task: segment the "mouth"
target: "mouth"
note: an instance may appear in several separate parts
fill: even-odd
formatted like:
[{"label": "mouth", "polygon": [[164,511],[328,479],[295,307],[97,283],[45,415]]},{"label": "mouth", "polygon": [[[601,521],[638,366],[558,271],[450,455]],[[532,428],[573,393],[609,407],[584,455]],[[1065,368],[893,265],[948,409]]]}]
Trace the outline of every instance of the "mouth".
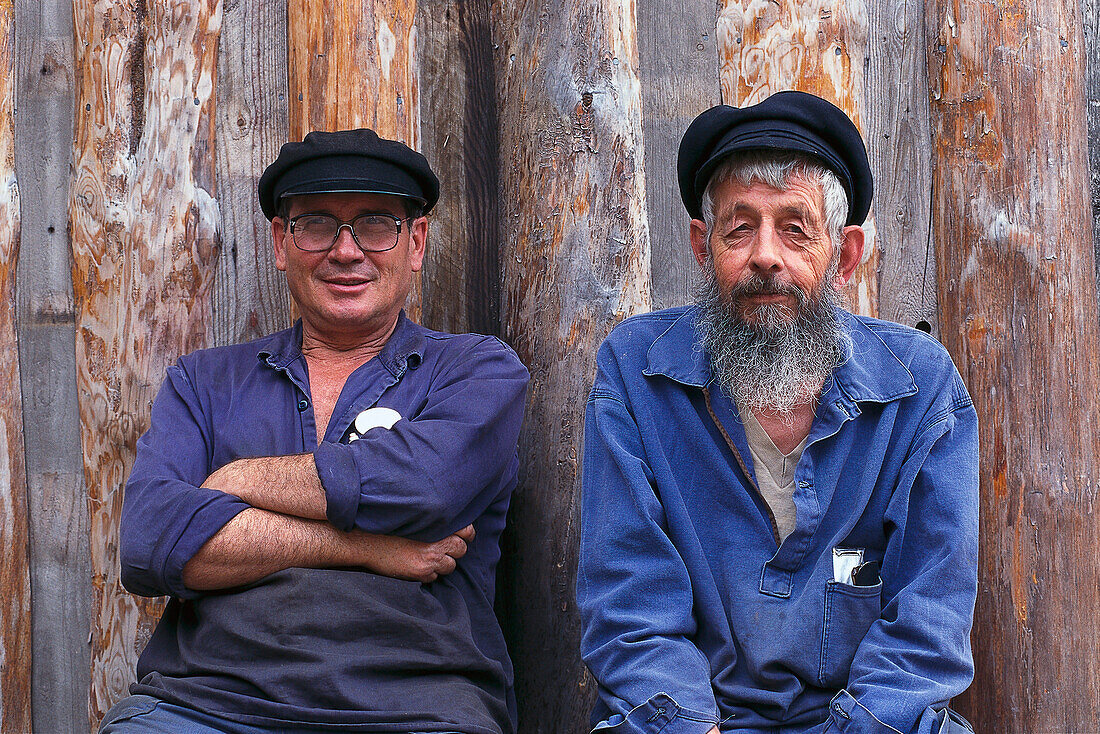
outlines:
[{"label": "mouth", "polygon": [[353,292],[361,289],[372,283],[374,279],[363,276],[354,276],[347,275],[343,276],[336,276],[321,279],[324,284],[331,289],[340,292]]}]

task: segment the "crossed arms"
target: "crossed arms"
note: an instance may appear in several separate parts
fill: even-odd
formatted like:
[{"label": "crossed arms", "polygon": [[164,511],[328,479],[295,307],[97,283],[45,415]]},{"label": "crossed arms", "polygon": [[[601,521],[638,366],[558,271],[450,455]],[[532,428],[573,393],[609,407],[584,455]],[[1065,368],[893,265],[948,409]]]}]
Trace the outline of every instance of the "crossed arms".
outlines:
[{"label": "crossed arms", "polygon": [[[451,571],[474,537],[471,525],[514,484],[516,445],[528,373],[512,352],[494,339],[467,348],[433,370],[431,384],[391,430],[377,429],[351,445],[324,442],[312,453],[298,453],[305,447],[289,443],[277,426],[240,427],[227,420],[226,392],[209,386],[236,381],[208,357],[187,357],[171,368],[153,407],[150,429],[139,441],[136,461],[126,490],[120,541],[124,585],[134,593],[192,598],[207,590],[247,584],[280,569],[292,567],[355,567],[410,580],[428,581]],[[233,460],[258,449],[271,456]]]},{"label": "crossed arms", "polygon": [[201,547],[183,568],[183,580],[188,589],[211,590],[243,585],[290,567],[359,567],[378,574],[426,583],[453,571],[475,533],[472,525],[431,544],[396,536],[338,530],[326,521],[326,498],[311,454],[241,459],[219,468],[202,485],[235,496],[252,506],[234,517]]}]

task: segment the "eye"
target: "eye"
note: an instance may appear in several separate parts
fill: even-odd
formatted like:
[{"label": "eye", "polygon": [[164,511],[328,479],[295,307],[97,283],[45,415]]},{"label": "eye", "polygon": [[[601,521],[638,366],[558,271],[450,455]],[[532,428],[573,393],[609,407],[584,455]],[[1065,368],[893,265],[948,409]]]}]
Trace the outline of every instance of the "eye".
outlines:
[{"label": "eye", "polygon": [[357,217],[354,221],[353,226],[357,235],[368,236],[385,236],[396,235],[399,230],[399,222],[395,217],[381,214],[368,214]]},{"label": "eye", "polygon": [[320,214],[308,214],[296,218],[295,223],[295,228],[303,233],[324,232],[331,231],[335,225],[335,221],[331,216]]}]

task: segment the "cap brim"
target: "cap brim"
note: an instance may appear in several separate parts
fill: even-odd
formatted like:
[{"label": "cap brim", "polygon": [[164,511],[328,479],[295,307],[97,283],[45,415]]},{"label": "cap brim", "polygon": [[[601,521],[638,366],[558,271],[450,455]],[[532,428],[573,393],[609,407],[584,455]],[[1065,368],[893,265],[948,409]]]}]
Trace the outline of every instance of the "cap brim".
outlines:
[{"label": "cap brim", "polygon": [[313,194],[357,193],[389,195],[412,199],[422,204],[427,202],[424,197],[410,193],[400,187],[388,182],[366,179],[355,179],[342,178],[329,180],[314,180],[303,182],[280,192],[279,199],[290,196]]}]

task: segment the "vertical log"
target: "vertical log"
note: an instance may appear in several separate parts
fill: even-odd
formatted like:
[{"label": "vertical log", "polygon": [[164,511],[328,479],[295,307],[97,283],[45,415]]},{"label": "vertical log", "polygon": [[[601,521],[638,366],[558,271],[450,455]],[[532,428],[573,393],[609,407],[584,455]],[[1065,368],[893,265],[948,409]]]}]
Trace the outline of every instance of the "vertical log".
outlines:
[{"label": "vertical log", "polygon": [[90,532],[93,576],[92,675],[89,715],[93,727],[109,706],[126,692],[139,653],[150,633],[161,604],[128,595],[120,586],[117,544],[123,485],[131,467],[136,440],[148,425],[149,407],[166,369],[178,355],[208,345],[210,338],[210,293],[217,251],[217,206],[204,188],[213,181],[212,111],[221,4],[216,0],[181,0],[145,5],[74,0],[74,18],[77,79],[77,118],[70,206],[74,292],[77,304],[76,358],[80,417],[91,518]]},{"label": "vertical log", "polygon": [[524,731],[562,734],[587,731],[587,715],[596,691],[578,657],[579,625],[573,593],[577,561],[579,492],[578,458],[585,400],[592,380],[596,347],[616,321],[650,306],[650,268],[634,6],[629,0],[526,0],[494,6],[500,81],[504,289],[502,305],[505,336],[531,371],[525,428],[520,441],[520,464],[526,470],[515,498],[505,547],[501,606],[517,671],[516,685]]},{"label": "vertical log", "polygon": [[1090,187],[1094,253],[1097,269],[1097,283],[1100,288],[1100,0],[1083,0],[1082,5],[1084,20],[1084,34],[1086,54],[1086,69],[1085,86],[1090,166]]},{"label": "vertical log", "polygon": [[[868,18],[865,0],[782,0],[766,3],[749,0],[720,0],[717,27],[722,98],[727,105],[743,106],[757,103],[776,92],[792,89],[813,93],[836,104],[863,130],[863,75],[867,51]],[[878,311],[878,252],[873,213],[864,224],[868,235],[863,261],[849,287],[855,312],[875,316]]]},{"label": "vertical log", "polygon": [[1088,162],[1084,120],[1082,17],[1073,0],[1027,0],[1009,3],[978,0],[932,0],[926,5],[932,120],[935,147],[933,216],[940,291],[941,334],[973,396],[982,429],[980,582],[974,634],[977,673],[966,707],[980,732],[1079,732],[1100,730],[1100,630],[1092,616],[1100,606],[1100,534],[1097,478],[1100,376],[1096,356],[1100,351],[1086,171]]},{"label": "vertical log", "polygon": [[935,257],[931,234],[931,137],[926,83],[927,75],[923,0],[877,0],[869,3],[869,51],[863,123],[875,185],[876,237],[880,259],[878,310],[880,317],[933,332],[938,324]]},{"label": "vertical log", "polygon": [[32,693],[33,729],[38,732],[74,732],[86,727],[90,675],[89,624],[92,599],[87,506],[77,409],[71,260],[67,226],[71,152],[73,143],[73,41],[72,0],[15,0],[18,77],[16,128],[16,167],[20,190],[21,223],[17,289],[24,437],[30,531],[33,678]]},{"label": "vertical log", "polygon": [[243,342],[286,327],[293,320],[294,312],[284,276],[275,268],[269,226],[257,203],[256,183],[264,168],[277,156],[281,144],[287,140],[287,20],[285,0],[240,0],[225,5],[218,59],[217,164],[218,198],[222,221],[222,242],[213,295],[214,341],[219,345]]},{"label": "vertical log", "polygon": [[432,214],[431,237],[423,279],[423,323],[433,328],[456,332],[472,331],[497,335],[500,331],[501,270],[500,261],[499,125],[490,20],[489,0],[428,0],[419,4],[418,17],[421,68],[423,148],[442,182],[440,202]]},{"label": "vertical log", "polygon": [[652,297],[654,309],[681,305],[693,301],[693,289],[701,273],[692,253],[689,240],[689,218],[680,197],[676,172],[676,157],[682,134],[698,114],[720,102],[716,36],[716,7],[713,0],[643,0],[637,3],[639,48],[639,74],[643,94],[646,180],[649,228],[652,253]]},{"label": "vertical log", "polygon": [[14,5],[0,3],[0,585],[3,600],[0,606],[0,731],[31,731],[31,606],[28,552],[27,488],[24,457],[22,404],[15,318],[15,279],[19,248],[19,202],[14,163]]},{"label": "vertical log", "polygon": [[[291,101],[289,112],[290,139],[299,141],[311,130],[334,130],[369,127],[383,137],[400,140],[416,150],[420,145],[420,122],[415,0],[287,0],[288,18],[288,72]],[[409,318],[421,320],[420,278],[416,278],[406,309]]]}]

